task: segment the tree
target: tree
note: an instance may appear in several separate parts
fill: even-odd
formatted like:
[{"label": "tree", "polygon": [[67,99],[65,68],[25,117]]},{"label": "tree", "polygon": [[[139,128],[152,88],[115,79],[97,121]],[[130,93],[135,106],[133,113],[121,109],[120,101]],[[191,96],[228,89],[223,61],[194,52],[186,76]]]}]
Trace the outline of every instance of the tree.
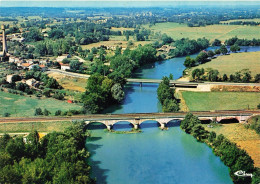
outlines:
[{"label": "tree", "polygon": [[216,38],[212,44],[212,46],[221,46],[221,41],[217,39]]},{"label": "tree", "polygon": [[220,50],[220,52],[224,55],[226,55],[228,51],[225,45],[222,45],[219,50]]},{"label": "tree", "polygon": [[116,83],[116,85],[115,83],[111,89],[112,95],[112,96],[116,101],[120,102],[124,99],[125,95],[125,94],[120,84]]},{"label": "tree", "polygon": [[246,83],[250,82],[250,81],[252,77],[251,76],[251,72],[249,71],[245,71],[243,77],[242,78],[242,82]]},{"label": "tree", "polygon": [[204,130],[206,129],[200,125],[196,125],[192,128],[191,133],[194,137],[200,141],[202,141],[202,140],[207,138],[208,136],[208,131]]},{"label": "tree", "polygon": [[185,132],[190,134],[192,130],[192,128],[196,125],[201,124],[201,122],[198,118],[198,117],[193,115],[192,113],[188,113],[185,117],[181,122],[181,125],[180,126]]},{"label": "tree", "polygon": [[36,116],[43,115],[42,109],[40,108],[36,108],[35,111],[34,115]]},{"label": "tree", "polygon": [[198,56],[197,56],[195,60],[196,62],[197,63],[202,64],[208,62],[208,58],[207,60],[208,56],[207,53],[203,52],[200,52]]},{"label": "tree", "polygon": [[83,63],[79,62],[79,60],[73,60],[70,62],[70,66],[71,70],[72,70],[76,71],[79,70],[82,64]]},{"label": "tree", "polygon": [[216,54],[211,50],[209,50],[207,54],[208,54],[209,57],[212,57]]},{"label": "tree", "polygon": [[228,81],[228,78],[226,74],[223,74],[222,81]]},{"label": "tree", "polygon": [[60,111],[62,110],[58,110],[55,112],[55,116],[60,116],[62,112]]},{"label": "tree", "polygon": [[215,52],[216,55],[219,55],[221,53],[219,49],[216,49]]},{"label": "tree", "polygon": [[208,73],[208,80],[212,82],[217,82],[218,80],[218,74],[219,74],[218,70],[210,70]]},{"label": "tree", "polygon": [[212,142],[215,140],[216,136],[216,133],[213,131],[209,133],[209,138],[208,136],[209,142],[213,143]]},{"label": "tree", "polygon": [[52,113],[46,109],[44,109],[43,114],[45,116],[47,116]]},{"label": "tree", "polygon": [[230,47],[230,51],[235,52],[240,51],[240,47],[236,44],[235,44]]},{"label": "tree", "polygon": [[48,32],[49,39],[50,38],[57,39],[64,38],[64,35],[62,30],[60,29],[52,29],[52,30]]},{"label": "tree", "polygon": [[164,100],[163,105],[163,112],[175,112],[179,111],[179,106],[176,100],[174,99],[168,99],[168,98]]},{"label": "tree", "polygon": [[255,74],[257,75],[253,78],[255,78],[255,82],[258,83],[260,82],[260,74]]},{"label": "tree", "polygon": [[195,59],[189,57],[191,56],[187,56],[184,62],[184,66],[188,68],[193,67],[194,67],[196,63],[195,60]]},{"label": "tree", "polygon": [[12,82],[14,83],[21,80],[21,77],[18,75],[13,75],[12,78]]}]

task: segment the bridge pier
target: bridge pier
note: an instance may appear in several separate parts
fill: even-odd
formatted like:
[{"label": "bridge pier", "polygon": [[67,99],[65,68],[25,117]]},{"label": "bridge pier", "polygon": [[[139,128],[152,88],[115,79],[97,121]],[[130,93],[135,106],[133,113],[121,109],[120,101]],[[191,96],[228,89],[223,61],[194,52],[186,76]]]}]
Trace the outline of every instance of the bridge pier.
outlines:
[{"label": "bridge pier", "polygon": [[160,128],[162,129],[166,128],[166,123],[161,123],[160,126],[161,124]]},{"label": "bridge pier", "polygon": [[140,82],[140,87],[142,87],[142,82]]},{"label": "bridge pier", "polygon": [[136,131],[139,127],[138,124],[134,124],[134,128]]},{"label": "bridge pier", "polygon": [[112,125],[107,125],[107,130],[111,131],[110,130],[112,129]]}]

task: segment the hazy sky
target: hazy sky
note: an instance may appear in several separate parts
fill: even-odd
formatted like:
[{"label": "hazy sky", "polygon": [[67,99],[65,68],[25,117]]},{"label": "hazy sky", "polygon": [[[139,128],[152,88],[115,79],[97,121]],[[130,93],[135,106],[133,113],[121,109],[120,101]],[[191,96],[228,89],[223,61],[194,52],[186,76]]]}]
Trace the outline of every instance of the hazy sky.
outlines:
[{"label": "hazy sky", "polygon": [[[160,0],[159,1],[157,0],[0,0],[0,2],[3,1],[22,1],[20,2],[25,1],[37,1],[41,2],[48,1],[72,1],[70,2],[77,1],[87,1],[85,2],[90,1],[120,1],[118,2],[127,1],[129,2],[134,1],[149,1],[160,2]],[[174,1],[172,2],[177,1],[235,1],[233,2],[238,1],[245,1],[243,2],[252,1],[259,1],[260,3],[260,0],[162,0],[165,1]]]}]

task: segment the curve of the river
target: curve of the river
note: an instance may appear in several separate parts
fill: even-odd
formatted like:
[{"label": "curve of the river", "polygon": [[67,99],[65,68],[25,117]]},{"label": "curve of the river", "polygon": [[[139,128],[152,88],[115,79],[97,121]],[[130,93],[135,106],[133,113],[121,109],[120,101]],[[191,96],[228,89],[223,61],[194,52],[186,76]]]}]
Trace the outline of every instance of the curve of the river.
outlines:
[{"label": "curve of the river", "polygon": [[[207,145],[198,142],[190,135],[184,133],[179,127],[179,122],[171,122],[169,130],[165,131],[159,130],[156,122],[152,121],[147,121],[141,127],[143,132],[138,134],[115,134],[106,132],[100,124],[94,125],[90,127],[92,136],[86,143],[87,147],[91,154],[90,163],[92,167],[92,176],[97,178],[97,183],[118,184],[183,184],[190,183],[197,184],[209,183],[213,184],[226,183],[224,184],[232,183],[228,169],[212,151]],[[145,84],[141,87],[137,84],[128,84],[125,88],[126,98],[122,104],[108,108],[105,112],[114,113],[131,113],[154,112],[161,112],[161,106],[158,101],[156,92],[158,84]],[[175,79],[181,77],[184,69],[183,63],[186,57],[179,57],[147,65],[135,72],[135,77],[159,79],[172,73]],[[121,122],[112,127],[117,130],[128,130],[132,127],[126,122]],[[260,47],[242,47],[241,51],[260,51]],[[207,48],[211,50],[216,48]],[[191,56],[193,57],[197,55],[197,54]]]}]

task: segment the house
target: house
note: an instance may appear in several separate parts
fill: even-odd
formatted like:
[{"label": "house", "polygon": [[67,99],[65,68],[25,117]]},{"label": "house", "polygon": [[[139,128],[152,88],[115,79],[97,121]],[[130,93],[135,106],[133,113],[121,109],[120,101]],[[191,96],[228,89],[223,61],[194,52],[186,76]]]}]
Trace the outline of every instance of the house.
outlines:
[{"label": "house", "polygon": [[32,87],[32,85],[33,87],[36,82],[37,82],[33,77],[32,79],[28,79],[26,82],[26,84]]},{"label": "house", "polygon": [[64,58],[65,59],[72,57],[68,54],[63,54],[62,56],[58,56],[56,59],[57,62],[62,62]]},{"label": "house", "polygon": [[175,49],[176,47],[169,46],[167,45],[163,45],[162,47],[158,49],[158,51],[165,52],[169,53],[170,51]]},{"label": "house", "polygon": [[13,75],[7,75],[6,81],[9,83],[12,83],[12,79]]},{"label": "house", "polygon": [[65,70],[70,70],[70,66],[71,65],[67,64],[60,63],[61,67],[61,70],[67,71]]},{"label": "house", "polygon": [[48,68],[44,65],[39,65],[39,66],[43,72],[47,71]]},{"label": "house", "polygon": [[21,66],[23,69],[27,69],[32,65],[29,63],[22,63]]}]

